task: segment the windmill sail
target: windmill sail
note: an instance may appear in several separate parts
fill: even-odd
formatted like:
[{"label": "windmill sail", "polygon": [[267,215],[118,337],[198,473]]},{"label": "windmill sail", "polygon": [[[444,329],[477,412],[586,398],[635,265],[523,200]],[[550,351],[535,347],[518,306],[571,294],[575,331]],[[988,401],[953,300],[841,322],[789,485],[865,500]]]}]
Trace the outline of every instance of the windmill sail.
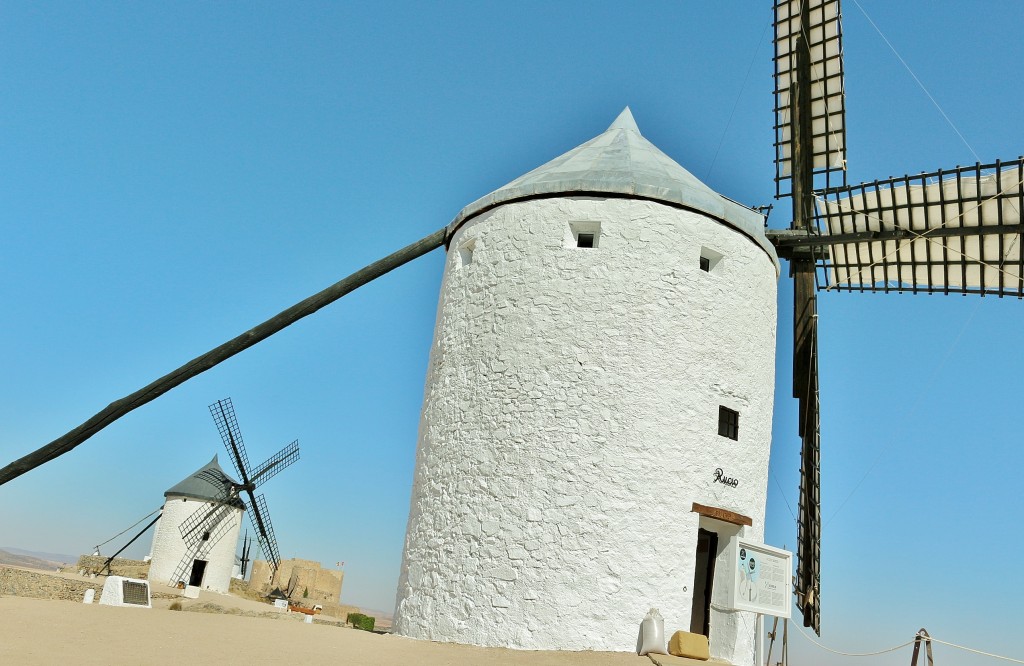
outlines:
[{"label": "windmill sail", "polygon": [[[775,0],[775,65],[776,197],[791,196],[793,207],[792,234],[811,235],[815,225],[814,200],[815,180],[820,180],[828,189],[836,177],[845,186],[846,150],[841,16],[839,0]],[[795,582],[796,604],[803,614],[803,623],[820,635],[820,442],[817,337],[816,270],[812,256],[790,257],[794,292],[793,396],[799,400],[801,449],[801,477],[798,528],[799,534],[797,573]]]},{"label": "windmill sail", "polygon": [[982,164],[862,184],[832,191],[818,202],[817,225],[823,236],[815,240],[824,247],[818,254],[818,264],[826,283],[820,288],[838,291],[897,291],[989,294],[1024,297],[1024,260],[1021,211],[1024,207],[1024,157],[1013,161]]},{"label": "windmill sail", "polygon": [[269,458],[254,471],[253,471],[250,479],[255,488],[261,485],[297,460],[299,459],[298,439],[294,441]]},{"label": "windmill sail", "polygon": [[254,489],[299,459],[298,440],[294,441],[272,456],[252,471],[230,397],[213,403],[209,408],[225,446],[242,481],[239,490],[246,492],[250,498],[250,520],[256,531],[260,548],[271,567],[271,574],[277,569],[280,559],[277,543],[264,496],[254,494]]},{"label": "windmill sail", "polygon": [[208,406],[233,464],[244,484],[249,484],[248,473],[250,465],[230,397]]},{"label": "windmill sail", "polygon": [[255,495],[253,505],[253,519],[256,523],[258,542],[261,550],[271,567],[271,577],[281,561],[276,540],[270,519],[264,495]]},{"label": "windmill sail", "polygon": [[814,173],[824,175],[827,188],[837,176],[837,184],[846,185],[846,141],[845,104],[841,14],[839,0],[775,0],[775,87],[774,94],[775,102],[776,196],[791,195],[788,185],[794,174],[794,116],[792,112],[792,100],[799,78],[796,53],[801,42],[806,43],[810,58],[808,75],[810,136],[805,140],[812,150],[810,164]]}]

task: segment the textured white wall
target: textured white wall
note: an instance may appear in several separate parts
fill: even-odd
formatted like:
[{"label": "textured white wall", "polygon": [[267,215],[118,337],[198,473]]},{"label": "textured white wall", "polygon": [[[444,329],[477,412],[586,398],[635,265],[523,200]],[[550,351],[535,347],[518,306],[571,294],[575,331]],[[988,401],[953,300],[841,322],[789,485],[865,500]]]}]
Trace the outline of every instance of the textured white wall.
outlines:
[{"label": "textured white wall", "polygon": [[[633,650],[640,620],[651,606],[661,609],[667,632],[688,628],[699,516],[690,512],[693,501],[729,509],[753,517],[752,539],[762,535],[772,414],[777,274],[773,261],[752,240],[702,215],[652,202],[612,198],[566,197],[507,204],[474,218],[455,235],[448,254],[427,378],[405,551],[396,604],[395,632],[417,638],[529,649]],[[741,663],[752,662],[753,614],[715,611],[712,617],[712,654]],[[741,412],[739,442],[717,435],[719,404]],[[597,249],[580,249],[572,244],[572,223],[601,223]],[[702,246],[724,255],[711,274],[698,269]],[[712,481],[715,468],[740,481],[736,488]]]},{"label": "textured white wall", "polygon": [[[213,507],[213,503],[177,496],[168,496],[153,538],[149,579],[153,585],[166,585],[170,583],[172,576],[186,553],[186,545],[179,532],[180,525],[199,509],[206,510]],[[241,525],[242,509],[232,509],[228,519],[229,530],[210,548],[204,546],[201,550],[191,549],[190,554],[192,559],[203,559],[208,560],[202,588],[224,593],[228,593]],[[182,577],[187,584],[191,568],[191,563]]]}]

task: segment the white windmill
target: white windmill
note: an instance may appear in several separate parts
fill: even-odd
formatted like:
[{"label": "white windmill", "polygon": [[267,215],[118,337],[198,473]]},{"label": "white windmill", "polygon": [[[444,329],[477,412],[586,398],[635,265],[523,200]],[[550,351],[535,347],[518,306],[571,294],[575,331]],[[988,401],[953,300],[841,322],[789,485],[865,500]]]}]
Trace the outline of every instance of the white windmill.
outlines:
[{"label": "white windmill", "polygon": [[[210,404],[210,410],[241,482],[233,478],[220,467],[216,456],[207,464],[165,492],[165,501],[153,539],[149,577],[151,582],[163,582],[173,586],[188,586],[226,593],[236,564],[236,549],[242,522],[242,513],[248,509],[261,549],[271,566],[271,576],[279,561],[278,548],[264,497],[252,491],[299,458],[298,443],[294,441],[255,469],[251,469],[230,398]],[[241,499],[242,491],[251,496],[248,508]]]},{"label": "white windmill", "polygon": [[734,535],[759,541],[763,533],[773,402],[778,260],[764,233],[764,216],[715,193],[644,138],[627,108],[605,132],[466,207],[447,228],[448,253],[426,386],[410,515],[394,625],[396,633],[420,638],[526,649],[627,650],[634,646],[638,621],[651,606],[659,606],[667,626],[710,635],[711,654],[740,664],[753,650],[755,613],[728,609],[720,599],[732,569],[724,564],[724,549]]},{"label": "white windmill", "polygon": [[225,473],[215,456],[210,462],[166,491],[161,517],[157,524],[152,545],[149,578],[152,583],[181,584],[223,593],[228,593],[245,505],[232,489],[240,484]]}]

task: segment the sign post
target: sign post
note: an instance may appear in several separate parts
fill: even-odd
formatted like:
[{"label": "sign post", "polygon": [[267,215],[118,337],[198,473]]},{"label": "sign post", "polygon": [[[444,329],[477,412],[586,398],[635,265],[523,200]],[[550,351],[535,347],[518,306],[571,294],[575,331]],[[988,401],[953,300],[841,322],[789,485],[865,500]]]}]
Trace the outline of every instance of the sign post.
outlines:
[{"label": "sign post", "polygon": [[729,604],[733,609],[750,611],[787,619],[791,616],[790,582],[792,574],[792,553],[770,546],[734,536],[729,545],[729,559],[731,571],[727,579]]}]

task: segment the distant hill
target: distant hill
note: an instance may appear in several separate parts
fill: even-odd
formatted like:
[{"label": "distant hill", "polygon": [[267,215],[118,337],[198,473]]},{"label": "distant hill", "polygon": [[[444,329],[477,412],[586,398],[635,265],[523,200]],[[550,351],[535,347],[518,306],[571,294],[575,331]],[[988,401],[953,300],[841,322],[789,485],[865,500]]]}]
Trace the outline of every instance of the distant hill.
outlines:
[{"label": "distant hill", "polygon": [[21,567],[44,570],[53,570],[62,566],[76,562],[78,557],[60,554],[29,551],[13,547],[0,547],[0,564],[4,564]]}]

